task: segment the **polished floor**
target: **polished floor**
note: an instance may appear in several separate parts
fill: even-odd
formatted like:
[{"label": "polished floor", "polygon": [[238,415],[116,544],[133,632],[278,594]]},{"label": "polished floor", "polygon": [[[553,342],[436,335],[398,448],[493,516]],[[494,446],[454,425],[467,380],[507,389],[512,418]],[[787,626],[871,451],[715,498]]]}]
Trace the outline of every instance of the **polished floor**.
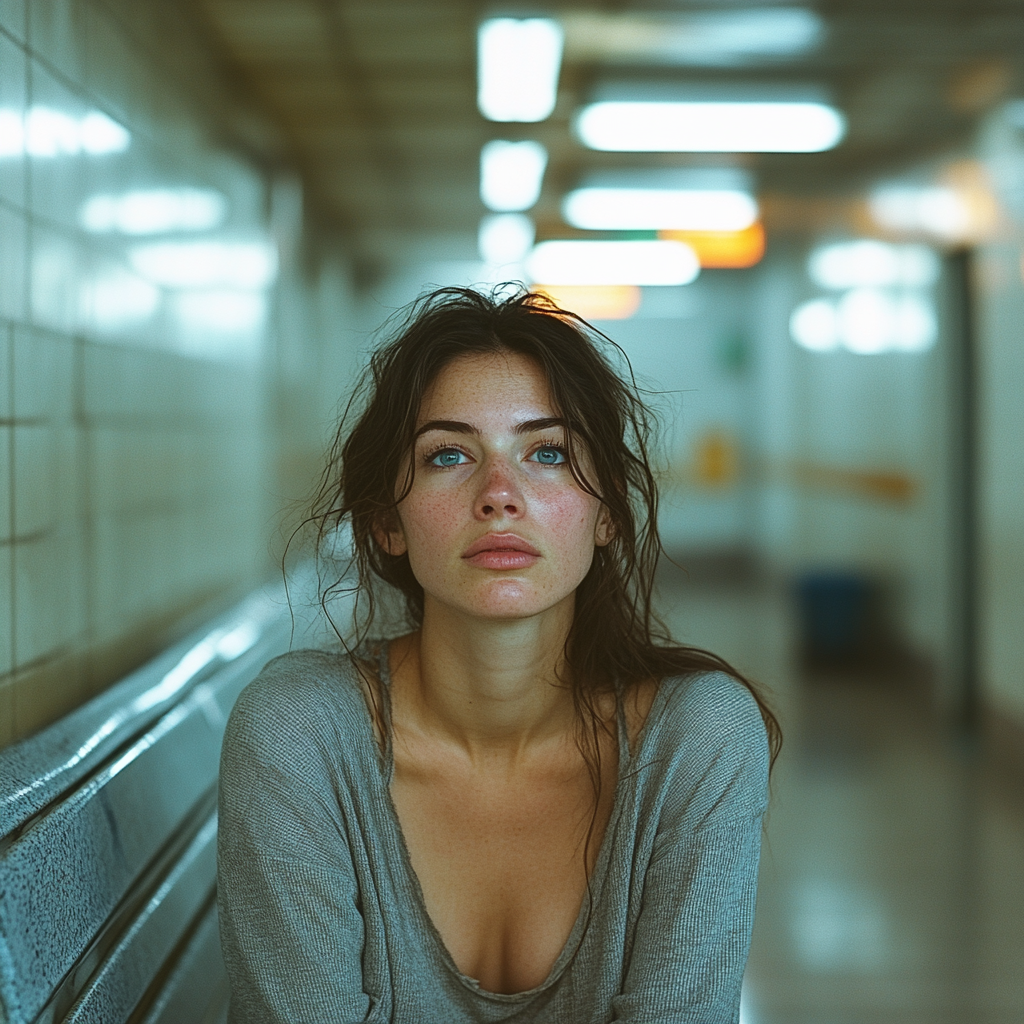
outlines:
[{"label": "polished floor", "polygon": [[711,648],[771,688],[785,731],[785,746],[777,767],[763,853],[756,925],[744,990],[742,1024],[1018,1024],[1024,1023],[1024,797],[991,772],[972,748],[929,715],[920,694],[888,677],[805,678],[795,667],[792,614],[782,592],[769,586],[690,584],[664,590],[665,615],[678,638]]}]

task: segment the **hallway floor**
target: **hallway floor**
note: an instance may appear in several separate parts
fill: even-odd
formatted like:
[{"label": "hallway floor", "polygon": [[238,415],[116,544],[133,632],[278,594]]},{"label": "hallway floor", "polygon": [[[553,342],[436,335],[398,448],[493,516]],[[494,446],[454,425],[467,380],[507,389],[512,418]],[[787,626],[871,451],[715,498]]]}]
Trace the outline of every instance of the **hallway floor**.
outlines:
[{"label": "hallway floor", "polygon": [[744,991],[742,1024],[1018,1024],[1024,1021],[1024,796],[987,772],[973,753],[926,713],[921,696],[889,682],[868,678],[802,680],[791,660],[793,626],[786,601],[766,588],[689,584],[663,593],[667,621],[679,639],[715,650],[772,689],[786,739],[773,781],[773,800],[763,848],[757,919]]}]

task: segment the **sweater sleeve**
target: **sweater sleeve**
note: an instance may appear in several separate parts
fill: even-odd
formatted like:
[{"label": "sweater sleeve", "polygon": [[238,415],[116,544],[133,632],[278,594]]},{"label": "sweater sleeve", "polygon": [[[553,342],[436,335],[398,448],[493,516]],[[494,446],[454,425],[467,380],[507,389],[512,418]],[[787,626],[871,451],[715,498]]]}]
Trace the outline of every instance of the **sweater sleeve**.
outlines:
[{"label": "sweater sleeve", "polygon": [[364,938],[355,873],[330,763],[329,741],[321,726],[325,709],[308,686],[294,685],[295,672],[285,672],[273,663],[241,695],[230,716],[222,749],[219,800],[218,863],[218,902],[222,947],[231,986],[230,1021],[249,1024],[349,1024],[370,1019],[371,998],[364,992],[361,966]]},{"label": "sweater sleeve", "polygon": [[669,744],[674,748],[656,838],[644,881],[642,904],[622,993],[613,1000],[614,1020],[628,1024],[737,1024],[740,995],[753,924],[762,819],[767,803],[768,740],[758,707],[748,691],[729,677],[718,674],[699,678],[685,690],[666,723]]}]

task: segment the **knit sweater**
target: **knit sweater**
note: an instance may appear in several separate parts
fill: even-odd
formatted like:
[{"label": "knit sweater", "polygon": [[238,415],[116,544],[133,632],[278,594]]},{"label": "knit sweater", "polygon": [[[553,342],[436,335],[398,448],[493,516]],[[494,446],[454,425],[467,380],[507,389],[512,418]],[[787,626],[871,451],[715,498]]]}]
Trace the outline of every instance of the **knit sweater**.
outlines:
[{"label": "knit sweater", "polygon": [[664,679],[632,751],[619,701],[619,768],[614,803],[591,879],[593,906],[584,898],[575,924],[547,979],[531,990],[509,994],[490,992],[459,971],[428,915],[390,795],[393,757],[389,741],[381,752],[363,694],[348,658],[323,651],[295,651],[271,661],[238,698],[227,727],[221,759],[218,894],[222,947],[231,985],[230,1024],[491,1024],[497,1022],[568,1024],[735,1024],[753,920],[762,818],[767,802],[768,741],[758,708],[747,688],[722,672]]}]

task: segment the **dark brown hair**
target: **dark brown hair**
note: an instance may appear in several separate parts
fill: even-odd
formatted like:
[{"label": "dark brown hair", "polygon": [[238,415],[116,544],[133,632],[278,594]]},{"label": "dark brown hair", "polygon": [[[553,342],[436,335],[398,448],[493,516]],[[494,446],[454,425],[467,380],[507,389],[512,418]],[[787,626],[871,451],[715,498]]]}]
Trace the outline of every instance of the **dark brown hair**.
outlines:
[{"label": "dark brown hair", "polygon": [[[614,528],[611,542],[595,549],[592,566],[576,592],[575,617],[565,643],[562,683],[570,689],[576,712],[577,742],[595,787],[594,822],[601,791],[599,731],[609,728],[598,713],[597,698],[619,688],[624,695],[642,681],[709,671],[724,671],[746,686],[760,706],[773,763],[782,741],[778,723],[756,686],[714,653],[674,642],[655,614],[652,602],[655,569],[662,551],[657,529],[658,492],[646,450],[653,425],[622,349],[578,316],[562,309],[543,296],[504,286],[487,295],[466,288],[444,288],[421,297],[390,322],[391,339],[374,351],[367,374],[345,408],[308,521],[315,527],[318,551],[324,552],[340,526],[351,524],[353,552],[347,574],[320,589],[325,612],[332,595],[350,589],[361,604],[359,640],[372,631],[379,580],[401,593],[408,627],[417,628],[422,622],[424,596],[405,555],[389,555],[374,539],[373,526],[391,521],[411,485],[414,461],[410,459],[422,397],[441,370],[454,359],[469,354],[514,352],[532,358],[544,373],[557,414],[565,420],[569,465],[577,484],[606,505]],[[587,451],[593,479],[583,477],[578,452]]]}]

